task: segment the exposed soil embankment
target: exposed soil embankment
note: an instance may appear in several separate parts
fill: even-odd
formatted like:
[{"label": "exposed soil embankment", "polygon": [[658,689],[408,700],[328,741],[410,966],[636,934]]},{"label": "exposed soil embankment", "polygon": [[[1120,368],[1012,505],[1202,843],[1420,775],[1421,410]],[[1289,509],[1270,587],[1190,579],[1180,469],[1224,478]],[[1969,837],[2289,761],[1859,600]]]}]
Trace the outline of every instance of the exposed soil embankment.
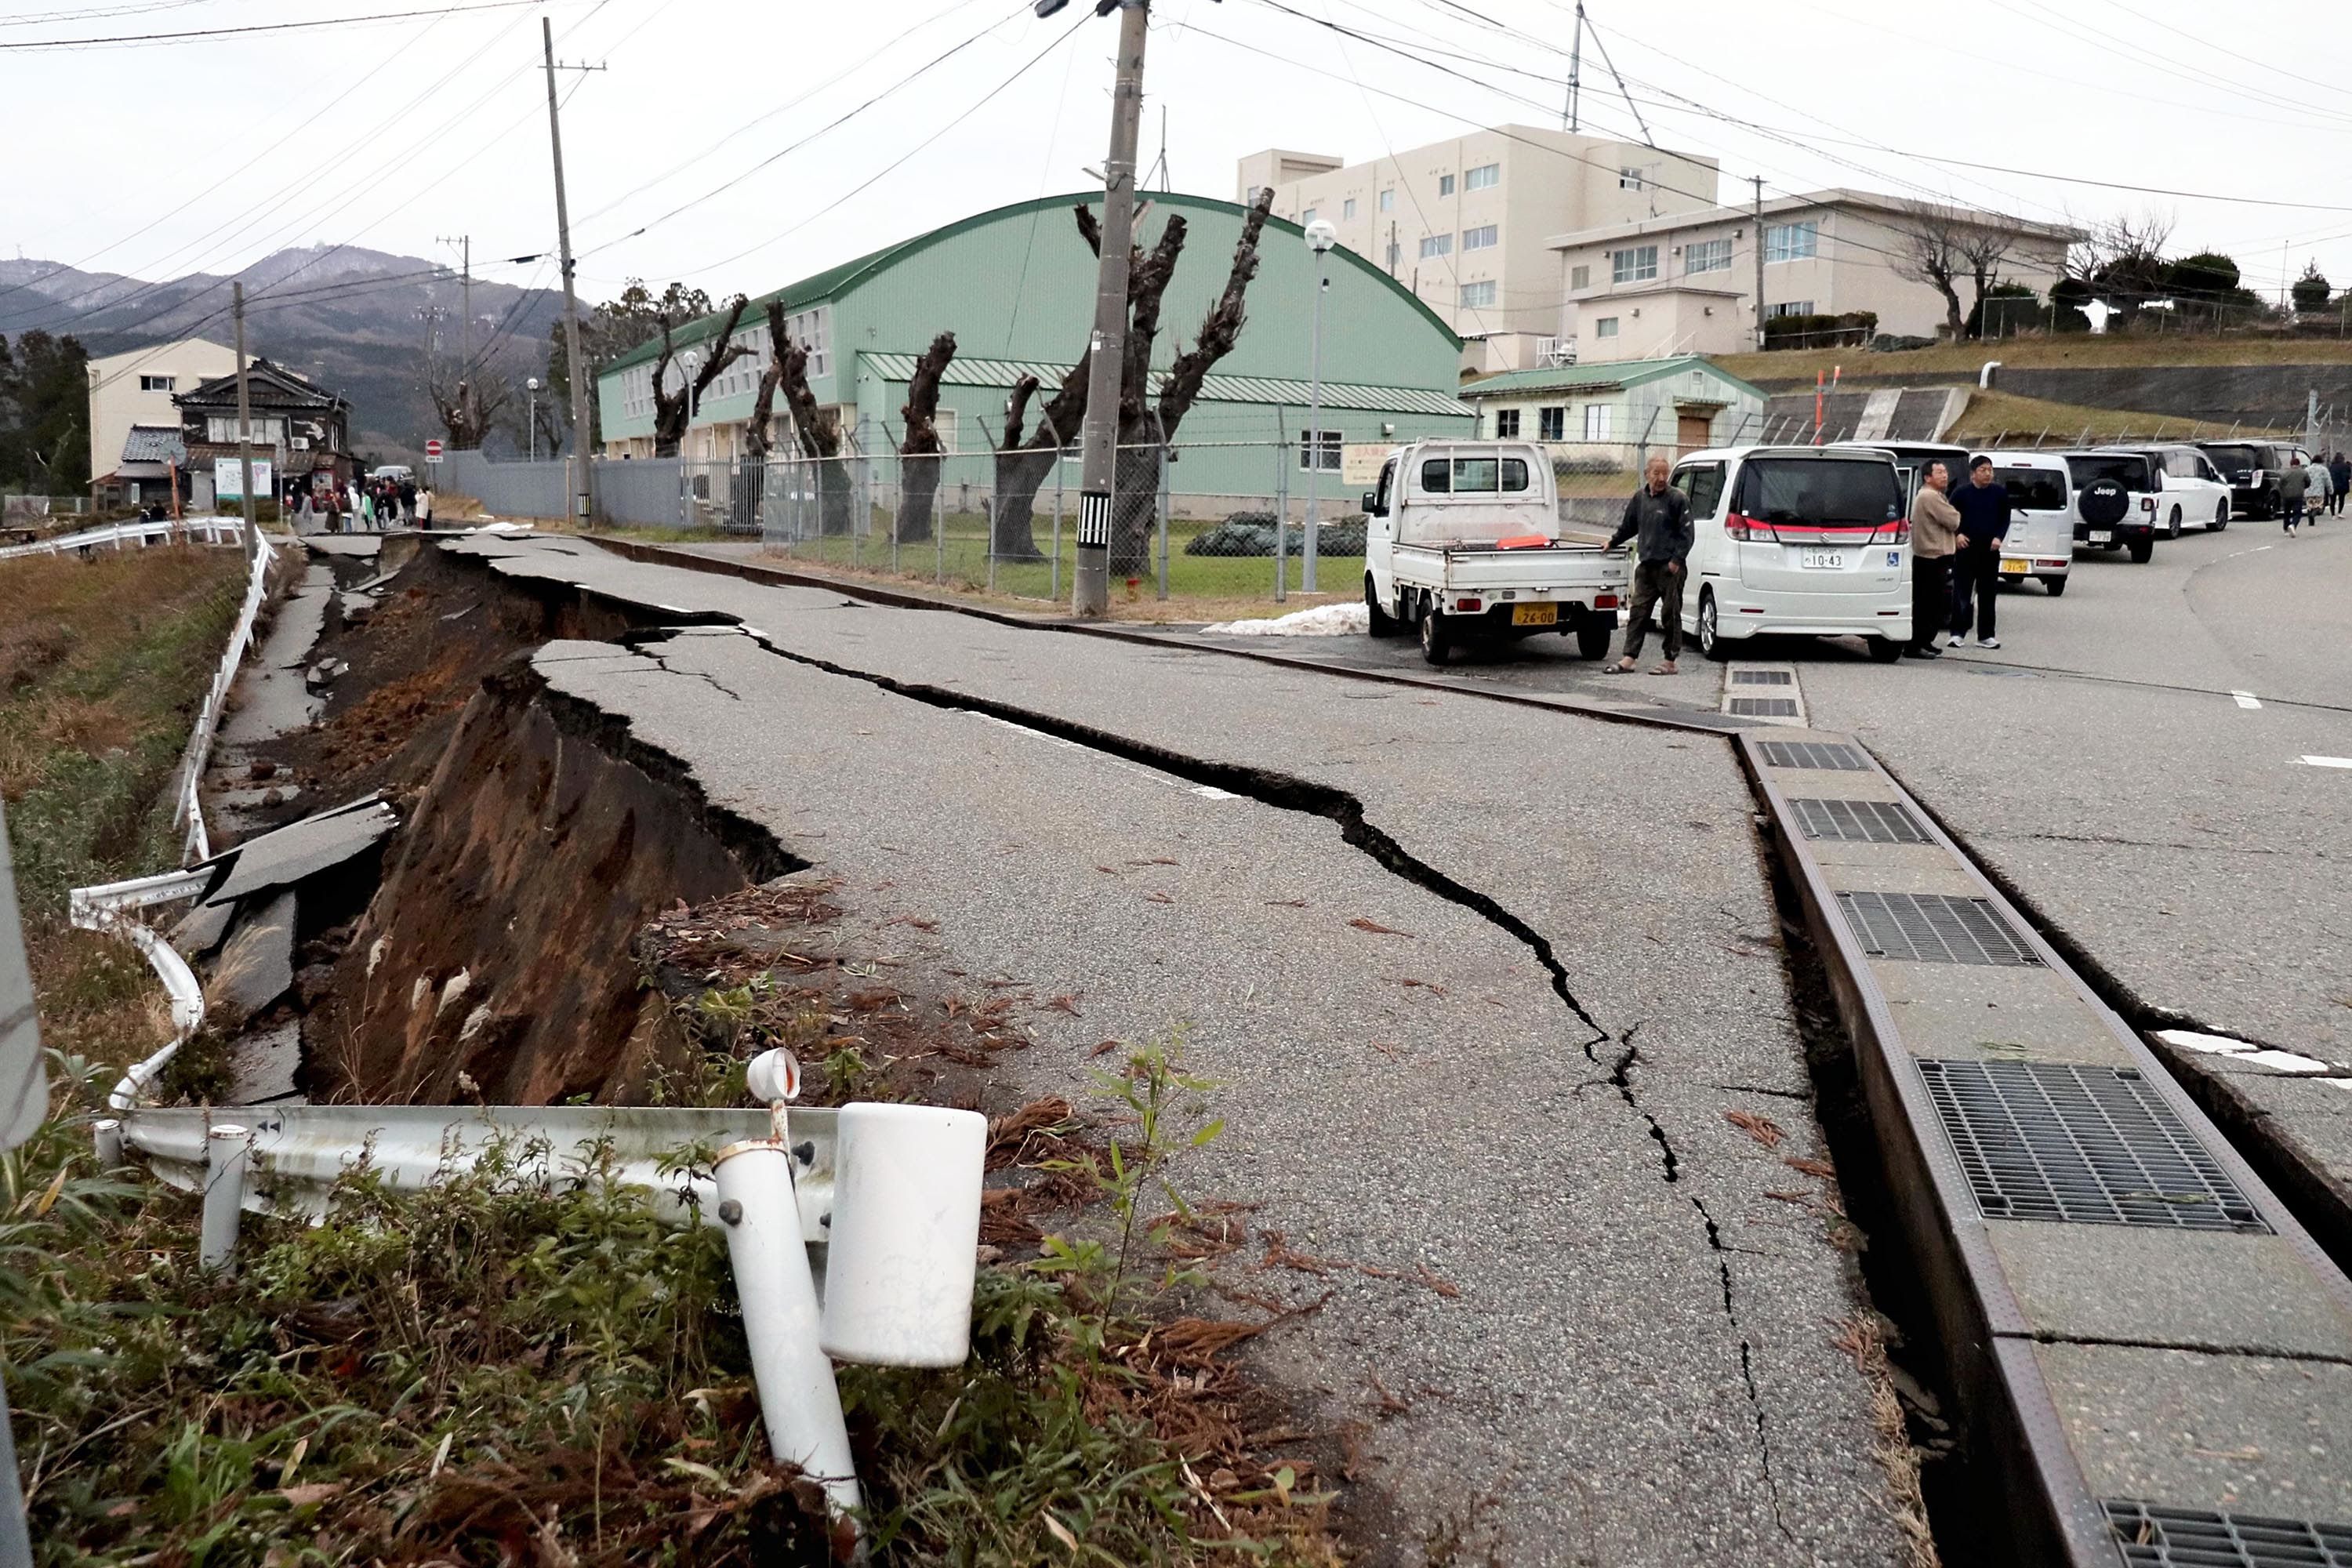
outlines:
[{"label": "exposed soil embankment", "polygon": [[510,667],[485,683],[467,703],[430,782],[416,801],[376,894],[337,965],[330,994],[308,1030],[311,1093],[373,1100],[544,1103],[580,1094],[623,1100],[643,1074],[663,1002],[637,983],[634,939],[653,912],[680,898],[696,904],[793,868],[773,844],[736,827],[737,853],[682,792],[589,733],[585,718],[553,708],[527,668]]}]

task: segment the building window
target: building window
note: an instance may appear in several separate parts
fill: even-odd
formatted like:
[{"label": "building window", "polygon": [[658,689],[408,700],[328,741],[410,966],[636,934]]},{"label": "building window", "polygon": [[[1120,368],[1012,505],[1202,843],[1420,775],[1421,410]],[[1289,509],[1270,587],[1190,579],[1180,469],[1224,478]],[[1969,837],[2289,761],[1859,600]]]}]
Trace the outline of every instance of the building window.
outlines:
[{"label": "building window", "polygon": [[1459,300],[1461,308],[1492,308],[1496,303],[1497,285],[1493,279],[1461,284]]},{"label": "building window", "polygon": [[1318,216],[1318,210],[1311,207],[1303,211],[1300,216],[1298,221],[1302,227],[1316,222]]},{"label": "building window", "polygon": [[1570,268],[1570,286],[1572,290],[1582,290],[1591,287],[1591,269],[1589,266],[1579,265]]},{"label": "building window", "polygon": [[1611,255],[1612,285],[1622,285],[1633,282],[1654,279],[1657,276],[1658,247],[1651,245],[1612,251]]},{"label": "building window", "polygon": [[1450,233],[1423,237],[1420,243],[1419,258],[1425,260],[1451,255],[1454,236]]},{"label": "building window", "polygon": [[788,340],[802,345],[808,353],[806,374],[813,379],[829,374],[830,305],[821,305],[788,317],[786,324]]},{"label": "building window", "polygon": [[1594,326],[1594,336],[1599,339],[1613,339],[1619,335],[1620,319],[1613,316],[1596,320]]},{"label": "building window", "polygon": [[142,374],[140,378],[140,390],[151,392],[173,392],[175,388],[176,377],[169,374]]},{"label": "building window", "polygon": [[1767,310],[1768,318],[1777,318],[1815,314],[1814,302],[1811,300],[1773,302],[1769,304]]},{"label": "building window", "polygon": [[1494,416],[1494,436],[1497,438],[1517,438],[1520,433],[1521,411],[1515,408],[1496,410]]},{"label": "building window", "polygon": [[1378,205],[1380,211],[1385,213],[1392,213],[1395,207],[1395,189],[1391,187],[1381,191],[1379,195]]},{"label": "building window", "polygon": [[1439,176],[1439,188],[1438,193],[1441,197],[1454,195],[1455,188],[1455,176],[1450,173]]},{"label": "building window", "polygon": [[1765,229],[1765,261],[1771,263],[1814,258],[1818,253],[1819,220],[1807,220],[1802,222],[1768,226]]},{"label": "building window", "polygon": [[1565,406],[1560,406],[1538,407],[1538,439],[1548,442],[1558,442],[1565,439]]},{"label": "building window", "polygon": [[1686,274],[1698,274],[1729,269],[1732,264],[1732,241],[1727,237],[1689,244],[1685,252]]},{"label": "building window", "polygon": [[1462,247],[1465,252],[1495,247],[1498,242],[1498,226],[1491,224],[1462,231]]},{"label": "building window", "polygon": [[1619,174],[1619,186],[1621,190],[1641,191],[1645,188],[1645,173],[1640,166],[1622,166]]},{"label": "building window", "polygon": [[1350,220],[1356,217],[1358,204],[1356,198],[1349,197],[1343,200],[1342,212],[1343,220]]},{"label": "building window", "polygon": [[1299,441],[1298,466],[1301,469],[1318,468],[1325,471],[1338,472],[1342,468],[1343,435],[1339,430],[1302,431]]},{"label": "building window", "polygon": [[[281,440],[284,433],[283,420],[274,418],[264,418],[257,416],[251,422],[251,443],[258,445],[275,446]],[[207,417],[207,441],[218,444],[236,443],[239,439],[237,421],[234,416]]]},{"label": "building window", "polygon": [[1611,407],[1608,404],[1589,404],[1583,410],[1584,421],[1583,425],[1584,437],[1587,441],[1604,442],[1610,440]]},{"label": "building window", "polygon": [[1494,188],[1499,184],[1499,163],[1490,163],[1470,169],[1465,175],[1465,188],[1472,191]]}]

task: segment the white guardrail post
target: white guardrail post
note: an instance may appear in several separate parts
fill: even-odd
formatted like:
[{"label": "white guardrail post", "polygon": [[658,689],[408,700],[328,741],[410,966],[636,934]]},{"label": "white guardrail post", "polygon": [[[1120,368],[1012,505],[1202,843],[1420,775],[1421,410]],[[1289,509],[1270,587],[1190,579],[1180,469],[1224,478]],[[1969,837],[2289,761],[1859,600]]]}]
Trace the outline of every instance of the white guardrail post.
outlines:
[{"label": "white guardrail post", "polygon": [[173,826],[185,827],[182,865],[192,865],[211,857],[199,796],[202,778],[227,696],[249,644],[275,552],[266,538],[259,538],[240,613],[196,721],[182,764]]},{"label": "white guardrail post", "polygon": [[219,1124],[209,1129],[206,1143],[207,1163],[202,1202],[199,1261],[207,1269],[226,1271],[232,1268],[245,1195],[249,1152],[247,1129],[236,1124]]}]

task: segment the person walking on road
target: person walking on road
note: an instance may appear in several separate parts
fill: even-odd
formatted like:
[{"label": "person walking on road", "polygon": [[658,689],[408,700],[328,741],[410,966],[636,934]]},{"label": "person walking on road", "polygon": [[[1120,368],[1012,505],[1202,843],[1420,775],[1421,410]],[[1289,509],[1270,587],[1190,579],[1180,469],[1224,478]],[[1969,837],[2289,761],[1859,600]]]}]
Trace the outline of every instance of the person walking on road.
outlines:
[{"label": "person walking on road", "polygon": [[2000,552],[2011,521],[2011,509],[2006,487],[1996,481],[1990,458],[1979,454],[1971,459],[1969,482],[1951,492],[1950,500],[1959,518],[1959,531],[1952,561],[1950,597],[1952,647],[1969,647],[1971,597],[1975,602],[1976,647],[1995,649],[2000,646],[1996,631]]},{"label": "person walking on road", "polygon": [[2278,491],[2278,508],[2284,535],[2293,537],[2299,524],[2305,521],[2306,501],[2312,477],[2299,457],[2292,457],[2289,468],[2281,474]]},{"label": "person walking on road", "polygon": [[2345,509],[2347,489],[2352,489],[2352,460],[2340,448],[2332,455],[2327,464],[2332,487],[2329,498],[2329,510],[2331,515],[2341,515]]},{"label": "person walking on road", "polygon": [[413,478],[405,478],[398,481],[399,498],[403,520],[413,524],[415,521],[419,489]]},{"label": "person walking on road", "polygon": [[1910,514],[1914,582],[1912,600],[1913,637],[1906,650],[1907,657],[1928,658],[1941,657],[1935,638],[1951,616],[1951,566],[1961,520],[1960,514],[1948,499],[1949,473],[1944,462],[1933,462],[1928,467]]},{"label": "person walking on road", "polygon": [[1634,539],[1638,556],[1633,580],[1631,608],[1622,659],[1607,672],[1628,673],[1635,668],[1654,610],[1659,615],[1664,658],[1650,673],[1669,676],[1676,674],[1682,635],[1680,614],[1686,558],[1696,538],[1685,494],[1669,484],[1669,465],[1664,457],[1651,457],[1646,466],[1644,485],[1628,502],[1619,527],[1608,543],[1612,550]]},{"label": "person walking on road", "polygon": [[415,524],[418,529],[429,529],[432,521],[434,498],[428,483],[418,489],[414,517]]}]

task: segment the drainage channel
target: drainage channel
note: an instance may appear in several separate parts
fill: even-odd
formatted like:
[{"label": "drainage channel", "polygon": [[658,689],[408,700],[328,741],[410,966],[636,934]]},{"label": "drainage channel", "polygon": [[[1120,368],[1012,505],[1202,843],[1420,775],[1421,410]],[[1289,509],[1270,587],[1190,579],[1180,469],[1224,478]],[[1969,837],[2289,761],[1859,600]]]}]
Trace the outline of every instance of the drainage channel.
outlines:
[{"label": "drainage channel", "polygon": [[2043,1563],[2278,1565],[2352,1562],[2352,1286],[2138,1037],[1896,782],[1845,735],[1799,731],[1738,741],[1848,1035],[1900,1239],[1907,1247],[2002,1536],[1985,1561]]}]

